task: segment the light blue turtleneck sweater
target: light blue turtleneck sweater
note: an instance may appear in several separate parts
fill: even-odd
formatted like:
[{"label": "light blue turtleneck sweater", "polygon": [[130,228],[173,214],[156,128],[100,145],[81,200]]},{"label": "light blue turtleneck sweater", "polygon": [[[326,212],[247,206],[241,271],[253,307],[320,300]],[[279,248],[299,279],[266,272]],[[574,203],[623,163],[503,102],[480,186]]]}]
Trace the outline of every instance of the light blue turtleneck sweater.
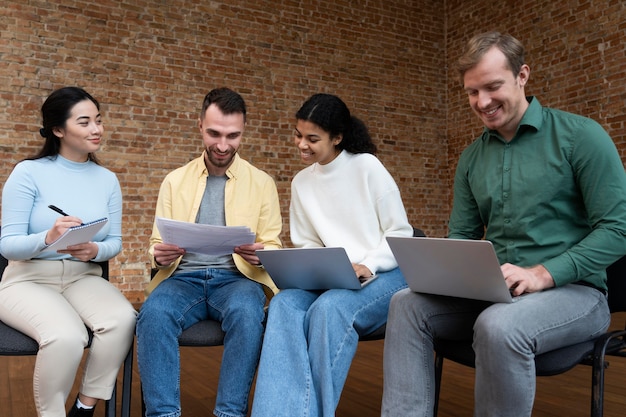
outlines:
[{"label": "light blue turtleneck sweater", "polygon": [[0,253],[9,260],[46,259],[63,259],[71,256],[50,251],[44,251],[46,234],[60,215],[49,208],[48,205],[55,205],[70,215],[78,217],[84,222],[89,222],[106,216],[109,220],[93,239],[99,246],[98,256],[93,260],[98,262],[110,259],[121,251],[122,239],[121,225],[122,217],[122,196],[120,186],[116,175],[107,169],[92,162],[78,163],[66,159],[59,155],[55,158],[45,158],[23,161],[17,164],[4,185],[2,193],[2,225],[0,241]]}]

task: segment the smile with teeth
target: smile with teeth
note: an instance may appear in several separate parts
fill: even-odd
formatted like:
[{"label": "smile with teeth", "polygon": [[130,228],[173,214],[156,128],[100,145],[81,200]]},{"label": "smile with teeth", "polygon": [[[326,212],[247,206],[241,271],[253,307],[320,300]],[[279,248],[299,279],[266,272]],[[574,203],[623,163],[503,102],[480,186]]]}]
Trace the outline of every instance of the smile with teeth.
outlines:
[{"label": "smile with teeth", "polygon": [[496,107],[496,108],[490,110],[484,111],[482,112],[485,114],[489,116],[490,116],[496,113],[497,111],[500,107]]}]

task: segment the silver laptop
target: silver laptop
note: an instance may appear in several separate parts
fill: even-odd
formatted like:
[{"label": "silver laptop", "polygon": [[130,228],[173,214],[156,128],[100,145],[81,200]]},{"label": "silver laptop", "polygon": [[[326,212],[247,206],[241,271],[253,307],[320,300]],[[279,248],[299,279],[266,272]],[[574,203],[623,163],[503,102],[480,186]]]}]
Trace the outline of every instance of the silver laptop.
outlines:
[{"label": "silver laptop", "polygon": [[317,247],[313,248],[291,248],[258,250],[256,253],[265,269],[279,289],[295,289],[315,290],[338,289],[359,289],[366,285],[374,279],[369,279],[363,282],[357,277],[350,261],[344,248],[336,247]]},{"label": "silver laptop", "polygon": [[395,237],[387,237],[387,240],[410,289],[415,292],[450,296],[505,303],[516,301],[520,297],[513,297],[508,289],[501,271],[499,262],[491,241],[482,240],[450,239],[445,238]]}]

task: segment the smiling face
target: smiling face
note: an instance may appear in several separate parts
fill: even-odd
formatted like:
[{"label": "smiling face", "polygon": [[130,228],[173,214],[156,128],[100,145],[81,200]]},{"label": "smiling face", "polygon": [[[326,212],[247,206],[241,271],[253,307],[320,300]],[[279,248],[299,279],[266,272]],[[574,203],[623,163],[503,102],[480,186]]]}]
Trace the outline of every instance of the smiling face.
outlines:
[{"label": "smiling face", "polygon": [[96,105],[90,100],[83,100],[74,105],[70,112],[70,116],[65,122],[65,126],[54,128],[53,132],[60,140],[60,147],[59,154],[69,160],[77,162],[83,162],[87,161],[89,153],[94,153],[100,148],[102,136],[104,130],[100,113]]},{"label": "smiling face", "polygon": [[524,91],[524,87],[529,78],[530,68],[523,64],[518,74],[513,74],[507,62],[505,55],[496,47],[492,47],[480,60],[477,65],[466,71],[463,77],[464,88],[468,95],[470,106],[488,129],[495,130],[507,140],[511,140],[515,134],[520,121],[528,106]]},{"label": "smiling face", "polygon": [[223,114],[216,104],[211,104],[206,110],[205,114],[199,121],[199,128],[202,135],[204,145],[206,152],[205,163],[210,175],[223,176],[231,164],[240,145],[245,125],[244,117],[243,113]]},{"label": "smiling face", "polygon": [[301,120],[297,120],[294,136],[294,141],[300,152],[301,160],[305,163],[309,165],[316,162],[322,165],[324,165],[334,160],[341,150],[335,147],[342,141],[342,136],[331,138],[329,133],[325,131],[317,125],[309,121]]}]

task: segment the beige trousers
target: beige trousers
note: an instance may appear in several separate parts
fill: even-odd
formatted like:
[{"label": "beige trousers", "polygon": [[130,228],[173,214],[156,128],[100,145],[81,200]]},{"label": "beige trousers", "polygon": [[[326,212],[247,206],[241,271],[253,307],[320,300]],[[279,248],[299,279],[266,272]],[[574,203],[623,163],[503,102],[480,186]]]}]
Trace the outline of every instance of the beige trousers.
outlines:
[{"label": "beige trousers", "polygon": [[87,325],[93,332],[93,340],[86,359],[80,392],[87,396],[103,399],[110,399],[120,366],[127,354],[134,337],[136,312],[131,304],[118,289],[101,277],[101,268],[98,264],[66,260],[30,260],[26,261],[10,261],[0,283],[0,320],[35,339],[39,344],[33,380],[35,403],[39,417],[66,417],[65,405],[88,341]]}]

